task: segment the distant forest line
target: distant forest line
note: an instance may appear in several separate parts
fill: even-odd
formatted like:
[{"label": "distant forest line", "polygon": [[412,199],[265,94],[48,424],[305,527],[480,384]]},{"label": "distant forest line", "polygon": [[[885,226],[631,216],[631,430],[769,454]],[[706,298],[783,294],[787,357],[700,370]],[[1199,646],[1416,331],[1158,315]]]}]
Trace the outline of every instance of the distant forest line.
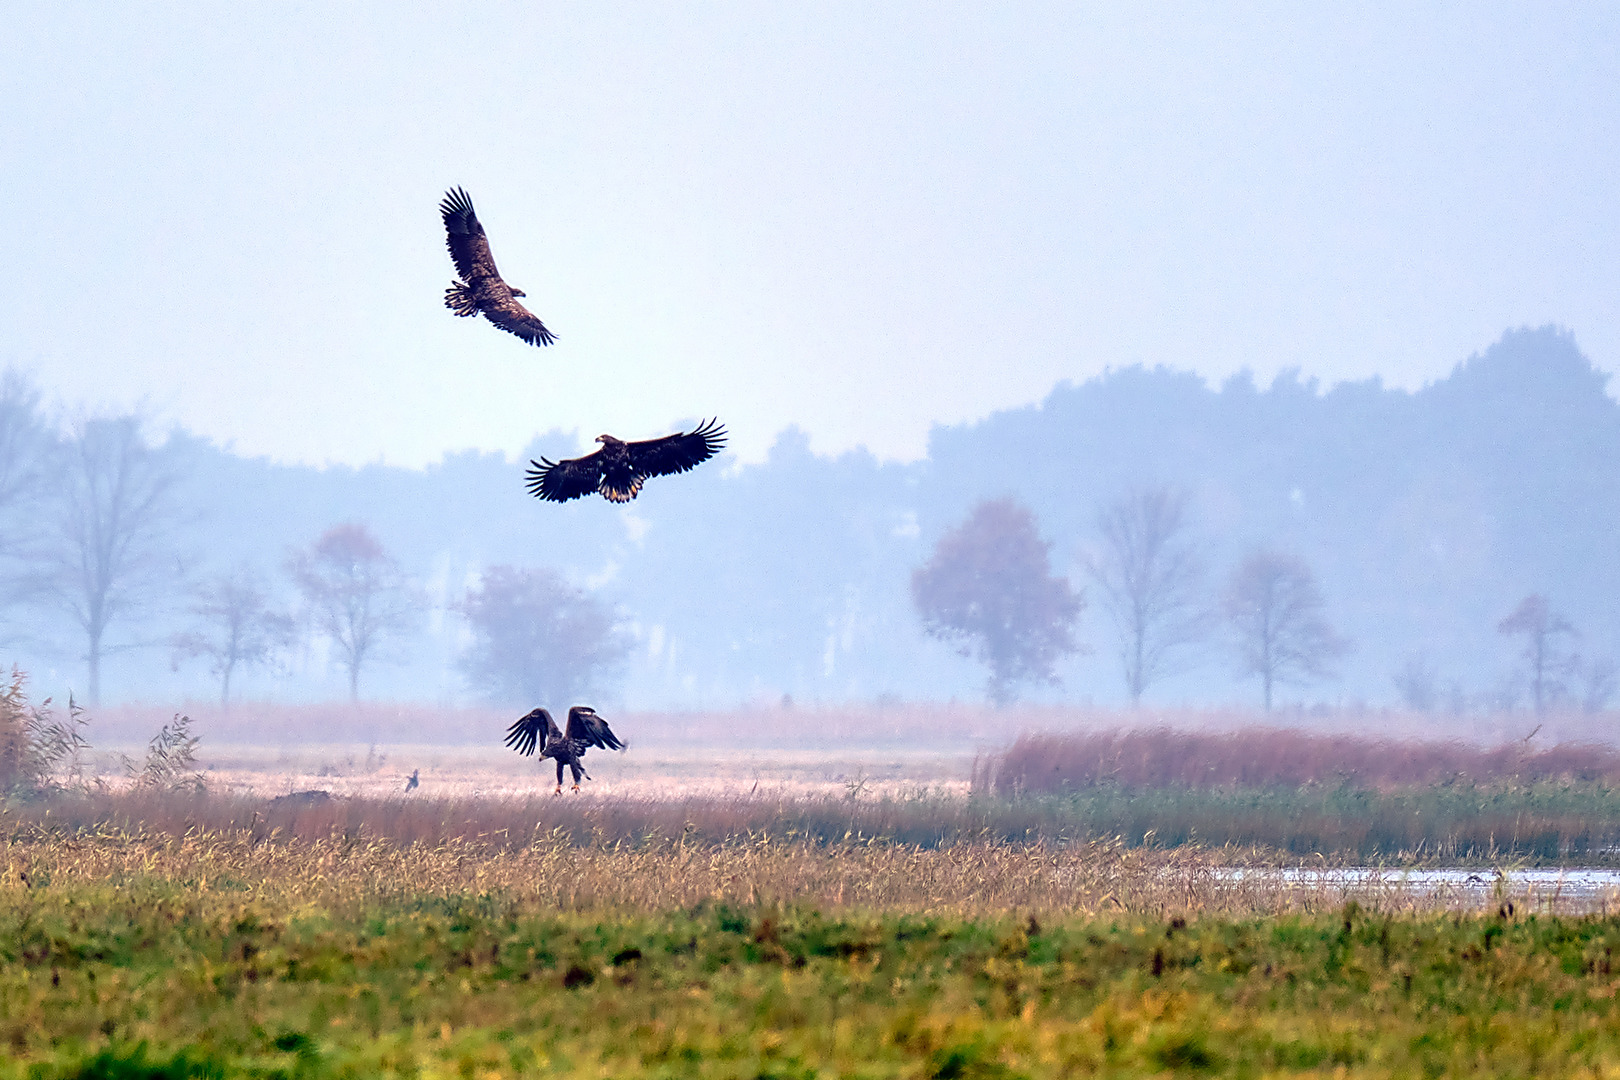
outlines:
[{"label": "distant forest line", "polygon": [[[572,695],[633,709],[690,709],[740,704],[983,700],[987,670],[924,633],[911,582],[943,537],[985,500],[1010,499],[1030,511],[1052,567],[1082,601],[1073,636],[1085,650],[1057,663],[1058,684],[1017,687],[1025,701],[1113,704],[1129,700],[1115,624],[1091,573],[1103,545],[1098,516],[1130,493],[1164,487],[1185,494],[1184,543],[1197,557],[1190,593],[1213,614],[1245,554],[1264,547],[1308,566],[1322,600],[1322,616],[1346,647],[1328,669],[1278,686],[1278,706],[1404,704],[1462,715],[1530,708],[1535,695],[1525,636],[1500,629],[1527,597],[1542,596],[1558,623],[1546,700],[1560,708],[1605,707],[1620,646],[1620,415],[1607,383],[1565,330],[1516,329],[1436,382],[1412,393],[1372,380],[1323,388],[1290,372],[1262,388],[1244,374],[1213,387],[1191,373],[1131,366],[1054,390],[1040,404],[933,431],[924,461],[886,464],[863,451],[818,457],[798,429],[783,431],[763,464],[716,464],[653,486],[624,508],[597,499],[543,506],[523,492],[522,465],[497,454],[454,453],[428,469],[287,466],[243,457],[180,430],[147,447],[164,476],[164,509],[140,538],[141,570],[114,592],[101,628],[99,696],[105,703],[218,698],[221,656],[208,648],[208,597],[233,576],[257,588],[264,611],[284,619],[264,650],[232,671],[232,698],[294,702],[348,697],[433,703],[566,704]],[[8,657],[31,672],[35,695],[89,695],[87,594],[63,540],[75,523],[61,484],[24,490],[30,452],[57,470],[70,447],[38,408],[38,392],[13,380],[3,483],[23,483],[1,510],[6,560],[5,626]],[[352,681],[339,635],[319,621],[309,584],[323,540],[345,525],[351,553],[360,533],[384,555],[410,611],[376,641]],[[584,641],[581,619],[605,617],[604,649],[524,683],[479,660],[497,646],[471,614],[496,610],[491,569],[506,568],[506,585],[573,605],[557,640]],[[1241,670],[1228,629],[1212,617],[1142,695],[1146,705],[1258,704],[1260,685]],[[539,436],[522,457],[573,453],[574,433]]]}]

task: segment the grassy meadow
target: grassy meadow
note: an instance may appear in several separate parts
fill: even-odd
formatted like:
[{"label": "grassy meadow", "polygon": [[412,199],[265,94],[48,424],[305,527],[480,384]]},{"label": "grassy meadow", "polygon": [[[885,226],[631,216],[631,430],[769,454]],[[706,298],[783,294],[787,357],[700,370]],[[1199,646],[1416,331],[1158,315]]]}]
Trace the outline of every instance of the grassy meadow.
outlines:
[{"label": "grassy meadow", "polygon": [[562,836],[521,846],[465,841],[408,845],[337,835],[314,841],[195,831],[179,835],[30,827],[13,832],[0,855],[0,1077],[345,1076],[1038,1076],[1159,1074],[1602,1075],[1619,1059],[1620,918],[1555,916],[1503,901],[1484,911],[1454,912],[1398,902],[1365,907],[1317,891],[1219,885],[1207,854],[1079,843],[1055,847],[975,842],[936,848],[775,840],[579,845]]},{"label": "grassy meadow", "polygon": [[[250,789],[178,781],[82,782],[7,801],[0,815],[0,1077],[214,1077],[1030,1077],[1092,1075],[1606,1076],[1620,1072],[1620,924],[1607,899],[1578,905],[1515,887],[1491,867],[1608,864],[1620,835],[1620,759],[1601,744],[1544,748],[1340,739],[1328,733],[1158,730],[1026,737],[969,761],[963,787],[869,785],[862,771],[811,788],[742,786],[683,795],[664,784],[554,799],[547,784],[495,798],[403,793],[276,799]],[[1467,893],[1404,888],[1401,867],[1476,864],[1486,884]],[[1354,885],[1279,870],[1389,866],[1389,878]],[[315,777],[339,786],[339,767]]]}]

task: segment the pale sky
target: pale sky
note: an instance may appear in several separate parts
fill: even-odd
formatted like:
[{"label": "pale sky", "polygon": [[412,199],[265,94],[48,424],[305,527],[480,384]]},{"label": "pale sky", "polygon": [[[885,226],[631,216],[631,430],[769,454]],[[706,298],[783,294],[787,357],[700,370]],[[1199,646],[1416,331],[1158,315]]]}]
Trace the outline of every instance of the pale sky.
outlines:
[{"label": "pale sky", "polygon": [[[1195,370],[1215,381],[1246,367],[1262,380],[1295,365],[1326,383],[1372,376],[1416,388],[1517,325],[1563,324],[1600,368],[1620,368],[1620,6],[1408,2],[1386,4],[436,4],[305,4],[12,6],[0,36],[0,236],[0,363],[29,369],[56,402],[108,410],[136,406],[246,452],[287,461],[422,464],[467,447],[514,453],[546,429],[647,438],[686,418],[720,415],[743,459],[758,459],[785,425],[800,424],[821,452],[864,445],[887,459],[921,456],[929,428],[1041,399],[1055,384],[1135,362]],[[471,193],[502,271],[561,340],[542,350],[441,306],[452,273],[435,204],[453,184]]]}]

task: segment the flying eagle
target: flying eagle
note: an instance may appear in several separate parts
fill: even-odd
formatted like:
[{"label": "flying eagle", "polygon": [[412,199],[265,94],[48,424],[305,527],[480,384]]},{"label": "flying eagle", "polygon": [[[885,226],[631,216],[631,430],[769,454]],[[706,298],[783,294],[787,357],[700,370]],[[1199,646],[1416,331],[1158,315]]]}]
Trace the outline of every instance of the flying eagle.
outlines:
[{"label": "flying eagle", "polygon": [[538,318],[514,298],[527,295],[504,282],[496,267],[485,232],[465,191],[459,187],[447,193],[440,207],[447,234],[447,244],[460,278],[446,292],[445,305],[459,317],[471,317],[480,313],[497,326],[534,345],[550,345],[556,338]]},{"label": "flying eagle", "polygon": [[561,793],[565,763],[572,773],[574,791],[579,791],[581,775],[590,780],[581,763],[586,750],[593,746],[605,749],[622,750],[625,746],[613,733],[604,719],[588,706],[575,706],[569,709],[566,734],[558,729],[549,712],[543,708],[536,708],[513,724],[508,730],[505,744],[525,756],[532,756],[538,743],[541,759],[555,758],[557,777],[556,793]]},{"label": "flying eagle", "polygon": [[584,457],[553,462],[543,457],[527,471],[528,491],[539,499],[563,502],[599,491],[609,501],[623,503],[635,498],[648,478],[685,472],[707,460],[725,446],[726,432],[713,418],[692,431],[639,442],[625,442],[605,433],[594,440],[603,444],[601,449]]}]

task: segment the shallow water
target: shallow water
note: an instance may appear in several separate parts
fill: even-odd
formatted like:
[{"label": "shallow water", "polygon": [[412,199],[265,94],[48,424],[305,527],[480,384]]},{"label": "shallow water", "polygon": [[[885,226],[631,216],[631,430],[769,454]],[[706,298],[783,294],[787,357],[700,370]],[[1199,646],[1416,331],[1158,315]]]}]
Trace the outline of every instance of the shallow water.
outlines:
[{"label": "shallow water", "polygon": [[1458,868],[1400,869],[1376,868],[1231,868],[1216,869],[1217,878],[1227,882],[1335,894],[1345,900],[1394,899],[1462,908],[1478,908],[1509,901],[1532,910],[1549,909],[1567,913],[1620,911],[1620,869],[1599,867],[1501,869]]}]

